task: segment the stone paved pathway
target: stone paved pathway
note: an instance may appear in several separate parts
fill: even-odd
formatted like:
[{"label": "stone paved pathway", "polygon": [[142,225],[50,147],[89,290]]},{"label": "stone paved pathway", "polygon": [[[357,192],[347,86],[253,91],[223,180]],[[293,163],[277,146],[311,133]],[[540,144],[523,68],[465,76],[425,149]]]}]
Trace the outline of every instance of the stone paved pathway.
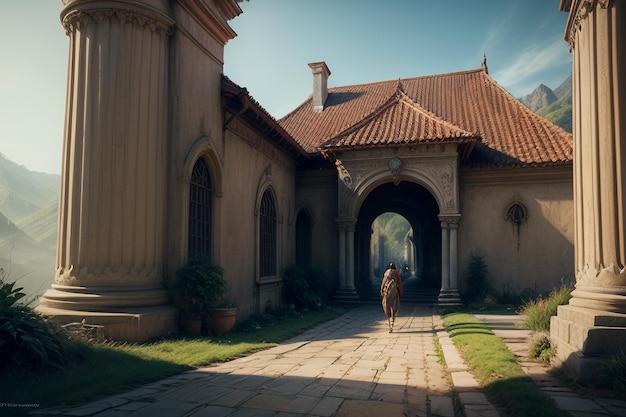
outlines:
[{"label": "stone paved pathway", "polygon": [[439,363],[435,350],[435,334],[441,327],[431,308],[423,306],[404,306],[393,333],[388,333],[384,315],[380,306],[371,305],[355,309],[341,317],[317,327],[279,346],[222,364],[190,371],[126,393],[70,409],[38,410],[35,415],[119,417],[128,416],[252,417],[325,416],[423,416],[430,415],[454,417],[454,410],[443,366]]},{"label": "stone paved pathway", "polygon": [[[128,392],[76,407],[33,410],[30,416],[117,417],[337,417],[415,417],[501,417],[482,392],[441,325],[439,316],[428,306],[403,306],[394,333],[388,333],[385,318],[380,305],[369,305],[351,310],[343,316],[312,329],[276,347],[225,363],[193,370]],[[553,396],[558,405],[575,417],[590,416],[626,416],[626,402],[617,400],[585,399],[564,388],[548,376],[548,368],[523,359],[528,349],[529,333],[519,327],[519,317],[479,315],[521,360],[522,367],[544,391]],[[441,347],[447,365],[445,369],[439,362],[435,349],[436,341]],[[460,408],[456,415],[451,395],[452,387],[458,394]]]}]

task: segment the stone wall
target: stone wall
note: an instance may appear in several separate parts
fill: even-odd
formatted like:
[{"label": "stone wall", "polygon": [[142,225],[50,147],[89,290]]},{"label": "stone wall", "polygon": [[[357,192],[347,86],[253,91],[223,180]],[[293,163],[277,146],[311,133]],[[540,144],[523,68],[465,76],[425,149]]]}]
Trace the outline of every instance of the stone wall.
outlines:
[{"label": "stone wall", "polygon": [[[465,277],[471,254],[483,255],[490,274],[490,280],[496,292],[501,293],[506,290],[519,294],[526,289],[546,294],[553,289],[559,287],[562,279],[571,284],[574,280],[573,271],[574,247],[574,225],[571,176],[571,166],[558,169],[532,169],[461,174],[460,196],[461,200],[461,218],[459,228],[459,285],[462,293],[466,288]],[[518,227],[506,217],[507,208],[516,203],[523,205],[527,210],[527,217]]]}]

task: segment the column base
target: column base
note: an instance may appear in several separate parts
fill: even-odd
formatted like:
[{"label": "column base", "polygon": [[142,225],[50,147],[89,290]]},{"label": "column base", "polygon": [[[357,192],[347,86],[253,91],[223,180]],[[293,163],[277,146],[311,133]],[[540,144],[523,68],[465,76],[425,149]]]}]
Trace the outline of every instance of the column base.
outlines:
[{"label": "column base", "polygon": [[462,302],[458,290],[454,289],[443,289],[439,291],[438,302],[438,306],[442,307],[451,306],[461,306]]},{"label": "column base", "polygon": [[336,290],[334,297],[334,301],[341,303],[352,303],[358,301],[360,298],[355,288],[345,287],[341,287]]},{"label": "column base", "polygon": [[39,305],[36,309],[42,315],[47,316],[49,321],[59,325],[84,322],[86,324],[104,326],[104,338],[108,340],[134,342],[140,343],[161,336],[178,332],[178,310],[172,306],[166,306],[136,309],[123,312],[102,312],[67,310]]},{"label": "column base", "polygon": [[570,305],[559,306],[557,316],[552,317],[550,325],[550,338],[552,343],[556,348],[556,364],[562,366],[564,371],[571,377],[582,384],[590,386],[602,386],[605,382],[599,376],[598,370],[611,356],[626,345],[626,314],[608,312],[588,309]]},{"label": "column base", "polygon": [[104,338],[111,340],[134,342],[141,342],[178,331],[178,309],[169,304],[169,295],[165,289],[147,286],[127,287],[97,287],[69,286],[53,284],[51,289],[44,293],[36,310],[52,322],[60,325],[72,323],[81,323],[104,326]]}]

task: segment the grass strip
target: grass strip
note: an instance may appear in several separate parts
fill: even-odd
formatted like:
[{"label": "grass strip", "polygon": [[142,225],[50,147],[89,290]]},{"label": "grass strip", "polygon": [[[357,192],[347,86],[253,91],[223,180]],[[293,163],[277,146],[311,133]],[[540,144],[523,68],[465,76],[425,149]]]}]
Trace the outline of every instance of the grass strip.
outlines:
[{"label": "grass strip", "polygon": [[0,403],[23,404],[39,404],[41,408],[67,404],[77,404],[120,393],[197,367],[230,360],[257,351],[271,347],[312,327],[337,317],[346,311],[342,309],[328,308],[318,312],[303,312],[291,317],[281,318],[275,324],[256,331],[236,331],[220,337],[170,337],[143,344],[122,344],[118,343],[84,344],[79,348],[80,356],[63,368],[35,373],[31,372],[15,371],[0,378]]},{"label": "grass strip", "polygon": [[442,316],[443,325],[454,344],[491,401],[496,405],[505,409],[510,416],[557,417],[571,416],[570,414],[558,408],[554,400],[540,390],[531,379],[522,370],[515,355],[509,350],[501,339],[495,335],[486,325],[471,314],[463,313],[453,313]]}]

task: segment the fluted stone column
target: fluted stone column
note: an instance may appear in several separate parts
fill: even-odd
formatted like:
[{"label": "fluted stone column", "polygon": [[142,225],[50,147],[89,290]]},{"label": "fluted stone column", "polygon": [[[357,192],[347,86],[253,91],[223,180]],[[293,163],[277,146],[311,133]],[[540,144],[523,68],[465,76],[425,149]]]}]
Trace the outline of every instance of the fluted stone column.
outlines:
[{"label": "fluted stone column", "polygon": [[172,21],[167,0],[136,0],[132,2],[73,0],[65,0],[62,21],[70,40],[70,53],[63,155],[62,186],[60,200],[55,284],[43,296],[38,310],[59,322],[81,321],[104,326],[106,337],[124,340],[144,340],[176,329],[176,310],[169,305],[169,295],[163,287],[166,231],[168,47],[168,38]]},{"label": "fluted stone column", "polygon": [[561,10],[570,12],[565,35],[573,56],[573,125],[574,147],[575,256],[576,284],[569,305],[559,307],[558,314],[551,322],[551,340],[556,345],[558,358],[576,379],[589,384],[601,383],[597,370],[610,356],[626,345],[626,195],[626,85],[622,76],[626,73],[626,4],[618,0],[561,0]]},{"label": "fluted stone column", "polygon": [[340,285],[336,292],[334,298],[338,301],[352,301],[358,298],[358,294],[355,287],[354,280],[354,234],[356,219],[337,219],[339,232],[339,269]]},{"label": "fluted stone column", "polygon": [[437,303],[441,306],[461,305],[461,300],[458,285],[458,247],[457,231],[460,214],[453,214],[451,215],[440,215],[439,218],[441,222],[442,234],[442,270],[441,287]]}]

